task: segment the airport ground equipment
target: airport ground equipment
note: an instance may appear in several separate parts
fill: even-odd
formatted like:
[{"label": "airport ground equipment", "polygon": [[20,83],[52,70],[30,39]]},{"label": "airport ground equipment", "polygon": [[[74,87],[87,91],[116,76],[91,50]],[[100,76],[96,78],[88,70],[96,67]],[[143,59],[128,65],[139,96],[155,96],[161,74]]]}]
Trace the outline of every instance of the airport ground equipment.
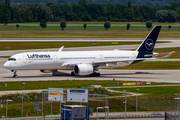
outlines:
[{"label": "airport ground equipment", "polygon": [[89,120],[89,113],[90,115],[89,108],[87,106],[81,105],[66,105],[62,106],[61,116],[61,120],[73,120],[71,119],[76,120],[86,120],[84,119]]}]

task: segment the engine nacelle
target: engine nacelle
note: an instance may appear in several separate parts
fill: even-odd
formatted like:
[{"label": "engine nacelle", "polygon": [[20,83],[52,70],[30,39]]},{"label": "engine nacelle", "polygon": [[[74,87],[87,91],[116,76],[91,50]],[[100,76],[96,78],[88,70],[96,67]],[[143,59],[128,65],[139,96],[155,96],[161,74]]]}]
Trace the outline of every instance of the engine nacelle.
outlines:
[{"label": "engine nacelle", "polygon": [[74,74],[77,75],[91,75],[89,74],[93,73],[93,66],[89,64],[79,64],[75,66],[74,69]]},{"label": "engine nacelle", "polygon": [[52,69],[48,70],[44,69],[46,70],[39,70],[43,73],[51,73],[56,71],[58,70]]}]

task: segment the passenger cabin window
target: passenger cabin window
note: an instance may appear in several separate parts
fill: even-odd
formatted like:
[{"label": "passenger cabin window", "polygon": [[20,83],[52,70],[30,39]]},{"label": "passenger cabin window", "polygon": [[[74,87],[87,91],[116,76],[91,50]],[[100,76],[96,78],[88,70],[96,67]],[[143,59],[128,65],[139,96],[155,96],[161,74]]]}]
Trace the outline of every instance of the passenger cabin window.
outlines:
[{"label": "passenger cabin window", "polygon": [[9,58],[8,61],[16,61],[16,59],[14,58]]}]

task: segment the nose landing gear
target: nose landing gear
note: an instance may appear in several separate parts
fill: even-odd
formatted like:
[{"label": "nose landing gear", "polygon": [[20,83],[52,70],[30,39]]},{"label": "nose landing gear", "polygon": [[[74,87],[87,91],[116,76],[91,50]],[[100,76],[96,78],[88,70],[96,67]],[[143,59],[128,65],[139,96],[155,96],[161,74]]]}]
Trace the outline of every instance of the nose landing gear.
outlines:
[{"label": "nose landing gear", "polygon": [[15,78],[19,77],[17,75],[17,71],[16,70],[12,70],[13,73],[14,71],[14,73],[13,77]]}]

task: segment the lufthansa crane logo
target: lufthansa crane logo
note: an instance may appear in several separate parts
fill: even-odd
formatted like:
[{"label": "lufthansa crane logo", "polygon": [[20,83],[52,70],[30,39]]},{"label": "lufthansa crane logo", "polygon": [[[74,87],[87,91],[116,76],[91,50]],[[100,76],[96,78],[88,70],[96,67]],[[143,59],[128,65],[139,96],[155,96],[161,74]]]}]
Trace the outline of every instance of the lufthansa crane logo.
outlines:
[{"label": "lufthansa crane logo", "polygon": [[152,50],[154,46],[154,43],[152,39],[147,39],[145,43],[145,46],[147,50]]}]

